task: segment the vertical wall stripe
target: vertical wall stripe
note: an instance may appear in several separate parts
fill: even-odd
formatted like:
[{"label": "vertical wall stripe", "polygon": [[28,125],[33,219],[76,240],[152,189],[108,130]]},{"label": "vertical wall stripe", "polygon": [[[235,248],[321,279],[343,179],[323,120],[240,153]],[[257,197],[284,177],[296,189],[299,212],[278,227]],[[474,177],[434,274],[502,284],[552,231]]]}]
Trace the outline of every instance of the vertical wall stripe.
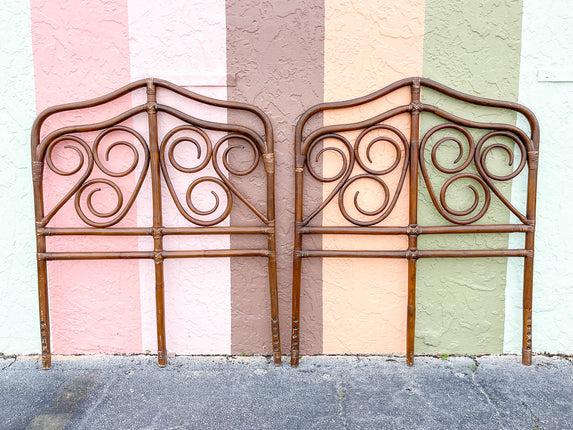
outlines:
[{"label": "vertical wall stripe", "polygon": [[[96,1],[82,4],[61,0],[47,2],[32,0],[31,5],[32,31],[36,91],[36,105],[38,112],[49,106],[99,96],[130,82],[127,23],[127,5],[120,1]],[[52,324],[52,345],[54,353],[121,353],[141,351],[141,326],[139,305],[138,266],[136,261],[103,261],[54,262],[48,263]],[[113,250],[127,246],[133,249],[137,247],[137,239],[119,238],[104,241],[82,238],[71,239],[67,241],[69,251],[71,247],[81,251],[92,249]],[[71,186],[61,187],[63,179],[55,179],[45,194],[52,205]],[[72,201],[64,206],[55,223],[60,226],[78,220]],[[111,107],[99,109],[100,115],[108,115],[131,106],[129,101],[123,100]],[[64,116],[55,125],[74,122],[93,121],[93,115]],[[53,250],[58,250],[59,241],[48,241]],[[126,219],[132,222],[136,221],[133,209]],[[133,185],[133,177],[121,182],[126,186]],[[71,160],[63,154],[59,161]],[[47,178],[51,174],[45,169]]]},{"label": "vertical wall stripe", "polygon": [[[569,1],[552,1],[551,6],[540,0],[524,0],[519,101],[534,111],[540,123],[541,134],[537,202],[537,212],[533,296],[533,352],[573,353],[573,289],[570,239],[573,235],[573,227],[570,223],[573,194],[573,155],[567,140],[571,134],[571,111],[573,107],[573,77],[571,59],[573,55],[573,12]],[[505,353],[519,353],[521,349],[522,264],[513,261],[508,267],[508,288],[506,296],[506,317],[504,347]],[[525,187],[513,188],[516,200],[524,191]]]},{"label": "vertical wall stripe", "polygon": [[[151,77],[162,78],[200,93],[221,99],[226,99],[226,37],[224,0],[180,0],[164,3],[129,0],[129,24],[132,79]],[[166,337],[168,351],[180,354],[229,354],[231,341],[230,278],[230,258],[212,259],[174,259],[165,261]],[[143,336],[143,349],[156,350],[154,266],[152,261],[142,261],[140,265]],[[166,249],[229,248],[229,238],[224,236],[203,237],[165,237]],[[173,104],[181,110],[192,113],[197,117],[226,123],[227,111],[214,109],[194,103],[185,103],[179,96],[164,96],[164,102]],[[171,226],[189,226],[189,222],[180,216],[165,185],[162,190],[163,198],[164,224]],[[158,117],[160,125],[159,139],[181,122],[161,113]],[[173,172],[174,187],[184,195],[193,178]],[[139,200],[140,223],[149,224],[149,215],[152,211],[151,200]],[[200,196],[192,195],[198,208],[208,209],[213,202],[209,191]],[[178,159],[183,165],[195,165],[192,157],[186,160]],[[150,182],[142,190],[143,195],[150,196]],[[141,240],[141,249],[150,249],[149,241]],[[212,142],[216,142],[220,135],[210,134]],[[184,150],[175,154],[185,158]],[[217,175],[213,170],[209,175]],[[229,225],[227,220],[221,225]]]},{"label": "vertical wall stripe", "polygon": [[[456,2],[441,0],[428,0],[426,8],[426,32],[424,42],[424,76],[470,94],[497,99],[516,101],[519,76],[521,25],[521,0],[507,0],[498,2],[494,5],[489,2],[467,0]],[[504,305],[507,259],[430,259],[418,261],[418,274],[416,333],[416,354],[441,352],[456,353],[498,353],[502,351],[504,323]],[[508,235],[499,235],[494,238],[468,238],[452,237],[424,238],[419,247],[432,249],[439,247],[465,247],[486,248],[507,247]],[[460,103],[436,97],[430,90],[421,95],[426,102],[437,102],[464,115],[471,112],[487,121],[515,123],[515,116],[510,114],[489,114],[486,109],[471,110]],[[419,208],[420,222],[427,225],[443,222],[426,194]],[[509,213],[497,199],[493,199],[486,223],[500,223],[509,221]],[[424,116],[421,124],[426,130],[436,123]],[[508,164],[504,157],[495,161],[498,165]],[[426,188],[421,180],[421,191]],[[510,192],[508,183],[504,192]],[[458,202],[463,205],[463,196]]]},{"label": "vertical wall stripe", "polygon": [[[422,71],[422,54],[424,23],[424,1],[414,0],[399,2],[384,0],[370,2],[327,0],[325,26],[325,101],[344,100],[364,95],[405,77],[420,75]],[[323,260],[324,353],[403,353],[405,349],[405,331],[407,276],[407,264],[405,260],[329,259]],[[406,182],[399,200],[388,225],[408,225],[408,186]],[[387,249],[402,249],[407,246],[402,238],[360,238],[359,245],[366,247],[383,247]],[[365,117],[366,109],[352,111],[328,112],[324,115],[325,125],[339,121],[352,122]],[[392,95],[386,102],[372,106],[379,111],[400,104],[408,104],[411,96],[407,90]],[[345,224],[335,201],[324,209],[324,224]],[[348,249],[357,245],[341,237],[324,237],[324,248]],[[361,195],[370,196],[378,203],[382,197],[379,190],[363,181],[360,190]],[[325,176],[331,176],[338,171],[341,162],[333,158],[324,159]],[[409,136],[409,117],[406,115],[392,120],[392,124]],[[374,145],[373,160],[385,149]],[[331,192],[331,184],[325,184],[323,192],[324,198]],[[406,28],[409,37],[403,37]]]},{"label": "vertical wall stripe", "polygon": [[[257,104],[271,117],[275,133],[279,287],[283,353],[289,350],[293,197],[293,135],[298,116],[314,103],[358,97],[403,77],[420,74],[471,94],[499,99],[516,100],[532,109],[541,123],[541,137],[534,286],[533,352],[573,353],[573,286],[568,245],[573,235],[568,222],[573,194],[573,157],[567,147],[573,96],[570,59],[573,55],[573,13],[567,1],[519,0],[480,1],[408,0],[397,6],[386,0],[312,0],[304,1],[178,0],[159,5],[139,0],[97,0],[90,2],[32,0],[10,3],[1,10],[0,80],[5,93],[0,105],[0,181],[6,210],[0,211],[0,223],[14,227],[5,233],[0,272],[0,354],[36,353],[40,351],[32,191],[29,152],[29,131],[35,115],[47,106],[99,96],[138,78],[156,76],[215,97]],[[523,260],[422,260],[418,261],[416,353],[520,353],[521,336]],[[302,353],[404,353],[406,262],[399,260],[304,259],[301,310]],[[266,259],[260,258],[166,261],[167,347],[173,353],[271,353]],[[144,260],[49,263],[54,353],[134,353],[156,349],[153,262]],[[494,238],[422,237],[420,248],[468,245],[483,248],[522,246],[520,234]],[[91,237],[71,241],[72,250],[152,249],[150,239],[114,238],[104,241]],[[138,205],[128,216],[128,224],[151,225],[150,184],[145,182]],[[165,244],[172,249],[196,247],[227,248],[230,239],[212,236],[204,241],[169,238]],[[325,248],[360,246],[405,248],[403,242],[377,238],[349,244],[341,238],[325,238]],[[420,223],[442,224],[421,183]],[[167,224],[185,225],[163,187]],[[127,108],[140,101],[139,94],[96,112],[101,116]],[[386,223],[406,224],[407,183],[395,217]],[[525,192],[524,184],[515,179],[505,190],[518,205]],[[265,241],[249,237],[233,237],[232,247],[265,246]],[[307,198],[319,200],[329,188],[307,182]],[[50,126],[89,121],[94,117],[64,115]],[[387,102],[372,107],[378,110],[408,100],[406,92],[398,92]],[[353,121],[353,112],[325,115],[324,122]],[[495,223],[511,218],[493,197]],[[59,225],[76,217],[71,203],[55,221]],[[227,112],[208,109],[197,111],[224,123]],[[484,119],[517,120],[481,109],[474,110]],[[240,226],[248,215],[238,206],[229,223]],[[337,170],[338,161],[324,154],[324,172]],[[62,192],[61,184],[46,190],[51,205]],[[465,113],[460,104],[440,97],[440,105]],[[342,220],[328,207],[323,222],[332,224]],[[423,91],[424,102],[438,101],[435,92]],[[406,119],[399,118],[393,123],[408,134]],[[64,250],[62,242],[49,238],[52,250]],[[422,132],[436,123],[423,115]],[[145,130],[146,120],[138,117],[130,123]],[[75,161],[63,151],[57,162]],[[197,205],[213,202],[208,191]],[[246,119],[229,111],[228,121]],[[176,123],[168,121],[160,136]],[[382,154],[373,146],[373,159]],[[188,177],[177,182],[188,187]],[[505,164],[503,155],[493,162]]]},{"label": "vertical wall stripe", "polygon": [[[229,99],[255,104],[270,116],[274,130],[275,143],[276,209],[280,320],[283,351],[288,352],[292,270],[293,212],[294,203],[293,152],[294,129],[298,116],[313,104],[323,102],[323,0],[274,1],[270,2],[228,0],[226,6],[228,32],[227,37],[228,73],[236,77],[236,87],[229,87]],[[246,352],[270,353],[270,306],[266,265],[264,259],[232,259],[232,353]],[[320,264],[305,266],[302,300],[303,353],[320,353],[322,344],[321,297]],[[242,238],[233,238],[235,247],[240,243],[254,243]],[[240,224],[242,214],[231,220]]]},{"label": "vertical wall stripe", "polygon": [[0,49],[0,83],[4,94],[0,102],[0,160],[2,167],[0,171],[0,188],[4,206],[0,213],[0,223],[11,228],[4,231],[3,244],[0,251],[0,295],[2,299],[2,311],[0,315],[0,351],[5,354],[17,354],[38,352],[40,347],[39,334],[36,268],[33,250],[35,246],[32,185],[30,168],[29,131],[35,116],[35,103],[29,2],[11,2],[10,6],[6,5],[0,9],[0,19],[3,24],[0,29],[0,38],[2,42]]}]

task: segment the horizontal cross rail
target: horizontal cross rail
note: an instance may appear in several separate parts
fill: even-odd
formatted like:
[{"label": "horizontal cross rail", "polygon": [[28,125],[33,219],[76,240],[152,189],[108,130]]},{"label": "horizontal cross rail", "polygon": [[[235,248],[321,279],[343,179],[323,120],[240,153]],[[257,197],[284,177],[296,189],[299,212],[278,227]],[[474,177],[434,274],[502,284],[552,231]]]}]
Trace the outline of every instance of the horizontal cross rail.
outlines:
[{"label": "horizontal cross rail", "polygon": [[214,249],[210,250],[171,251],[152,252],[154,251],[136,251],[114,252],[54,252],[38,253],[38,259],[51,261],[58,260],[90,260],[113,259],[146,259],[169,258],[192,258],[215,257],[236,257],[247,256],[251,257],[256,256],[268,257],[271,252],[267,249]]},{"label": "horizontal cross rail", "polygon": [[307,250],[303,249],[298,251],[299,257],[322,257],[345,258],[411,258],[415,259],[422,258],[463,258],[486,257],[524,257],[533,255],[533,251],[524,249],[476,250],[378,250]]},{"label": "horizontal cross rail", "polygon": [[[114,236],[153,236],[153,228],[42,228],[37,230],[39,235],[48,236],[91,235]],[[238,234],[267,234],[272,232],[272,227],[191,227],[169,228],[168,227],[159,229],[160,234],[165,235],[215,235]]]},{"label": "horizontal cross rail", "polygon": [[381,235],[442,234],[482,233],[526,233],[534,230],[534,226],[521,224],[501,224],[499,225],[474,225],[452,226],[419,226],[397,227],[393,226],[383,227],[336,227],[332,226],[310,227],[301,227],[300,232],[304,234],[358,234]]}]

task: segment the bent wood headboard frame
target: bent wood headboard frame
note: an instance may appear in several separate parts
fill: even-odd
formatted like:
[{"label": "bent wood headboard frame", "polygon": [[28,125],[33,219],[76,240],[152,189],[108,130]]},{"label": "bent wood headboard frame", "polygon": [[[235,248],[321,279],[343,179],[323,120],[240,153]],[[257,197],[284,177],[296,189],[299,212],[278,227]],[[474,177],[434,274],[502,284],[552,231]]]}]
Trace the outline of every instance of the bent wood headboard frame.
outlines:
[{"label": "bent wood headboard frame", "polygon": [[[43,368],[51,367],[50,316],[48,294],[48,261],[112,259],[152,259],[155,263],[155,305],[159,366],[165,366],[167,359],[164,292],[164,258],[222,257],[267,257],[270,294],[271,343],[275,365],[281,362],[281,350],[279,334],[275,230],[273,133],[269,118],[257,107],[241,103],[219,100],[203,96],[162,80],[150,78],[134,82],[107,95],[87,101],[56,106],[46,109],[36,118],[31,133],[31,144],[37,242],[37,259],[42,361]],[[47,236],[144,236],[153,238],[153,250],[126,249],[118,252],[54,252],[47,248]],[[264,235],[267,239],[267,248],[166,250],[163,239],[166,235]],[[210,109],[221,108],[241,113],[252,123],[253,117],[259,132],[246,125],[219,122],[200,118],[161,101],[165,93]],[[152,224],[141,227],[127,215],[140,197],[142,185],[146,179],[151,181]],[[258,172],[266,184],[264,203],[257,204],[250,201],[232,179],[253,173]],[[89,117],[93,109],[123,98],[132,106],[130,97],[138,91],[142,102],[109,118],[95,122],[82,122],[81,118]],[[162,185],[166,186],[180,215],[189,222],[183,227],[168,226],[163,220]],[[65,193],[46,205],[46,174],[61,181],[70,179]],[[241,225],[225,226],[219,224],[228,218],[234,206],[239,203],[235,199],[239,200],[252,219]],[[193,203],[196,186],[215,188],[210,197],[215,199],[214,207],[202,209]],[[175,147],[183,142],[196,148],[194,165],[189,167],[177,159]],[[80,112],[80,125],[46,128],[48,120],[56,121],[57,114],[75,115]],[[101,209],[97,202],[97,194],[102,188],[115,193],[118,205],[111,209]],[[229,153],[238,146],[250,152],[246,166],[238,167],[229,160]],[[64,167],[52,158],[57,147],[75,157],[77,165]],[[110,160],[118,150],[127,152],[132,158],[128,167],[110,167]],[[131,175],[135,184],[128,199],[123,197],[121,179]],[[175,174],[186,175],[186,191],[177,190],[171,177]],[[162,135],[159,127],[165,119],[178,124]],[[54,226],[54,220],[61,211],[66,215]],[[259,166],[262,157],[264,171]],[[140,131],[134,125],[138,121]]]},{"label": "bent wood headboard frame", "polygon": [[[295,228],[293,274],[292,342],[291,365],[298,366],[300,346],[301,267],[303,258],[316,257],[343,257],[408,259],[408,286],[406,318],[406,351],[408,364],[413,365],[416,301],[416,263],[419,258],[496,257],[524,257],[522,363],[531,365],[532,299],[533,264],[539,133],[538,121],[530,110],[516,103],[486,99],[465,94],[425,78],[414,77],[398,81],[369,95],[348,101],[319,104],[306,111],[297,123],[295,141]],[[478,234],[483,233],[525,233],[524,249],[418,249],[418,238],[423,235],[456,234]],[[396,235],[407,238],[407,249],[366,250],[306,249],[302,239],[309,235]],[[482,106],[506,110],[523,115],[528,125],[528,131],[506,122],[480,122],[458,116],[442,108],[422,101],[422,90],[431,92],[443,99],[452,99],[478,110]],[[312,126],[331,110],[366,107],[367,103],[376,102],[397,91],[408,101],[384,111],[379,110],[356,123],[337,123],[320,127]],[[514,206],[500,186],[523,172],[527,177],[526,213]],[[420,173],[431,202],[443,221],[440,225],[420,225],[418,221],[419,185]],[[373,209],[366,210],[356,191],[353,202],[347,195],[362,181],[373,181],[381,189],[384,201]],[[454,209],[447,189],[458,180],[473,192],[473,201],[465,209]],[[393,211],[401,193],[407,193],[408,218],[404,225],[387,225],[384,221]],[[371,146],[388,144],[396,158],[385,163],[383,168],[372,167]],[[339,158],[337,174],[324,177],[319,162],[326,152]],[[438,147],[447,142],[457,148],[458,158],[447,166],[438,159]],[[508,214],[504,221],[482,222],[494,198]],[[506,172],[494,173],[488,165],[492,152],[504,152],[506,157]],[[305,184],[308,180],[323,187],[325,197],[320,197],[319,204],[306,196]],[[323,222],[320,216],[328,205],[335,208],[337,200],[340,222]],[[430,115],[435,124],[422,135],[421,114]],[[399,117],[408,119],[409,127],[401,130],[391,124]],[[442,185],[438,196],[432,184],[436,177],[441,177]],[[393,174],[397,176],[395,190],[385,180]],[[508,224],[509,212],[516,221]],[[513,160],[519,152],[519,162]]]}]

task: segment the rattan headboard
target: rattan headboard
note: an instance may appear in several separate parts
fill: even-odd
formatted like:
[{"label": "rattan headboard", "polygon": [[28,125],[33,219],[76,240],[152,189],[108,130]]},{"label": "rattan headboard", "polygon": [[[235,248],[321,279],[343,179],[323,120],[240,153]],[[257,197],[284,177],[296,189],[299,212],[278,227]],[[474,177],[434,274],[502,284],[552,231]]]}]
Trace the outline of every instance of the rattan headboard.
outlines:
[{"label": "rattan headboard", "polygon": [[[536,193],[539,138],[539,127],[533,112],[518,104],[467,95],[425,78],[402,79],[369,95],[349,101],[319,104],[309,109],[298,121],[295,139],[295,227],[293,280],[292,365],[298,365],[300,350],[300,329],[301,266],[303,259],[311,257],[348,257],[408,259],[408,294],[406,338],[407,363],[413,365],[416,300],[416,261],[421,258],[478,257],[524,257],[522,363],[531,364],[531,316]],[[418,238],[424,235],[449,234],[513,233],[525,233],[525,246],[521,249],[418,249]],[[314,248],[304,247],[303,238],[308,235],[387,235],[408,238],[405,249],[353,250]],[[317,118],[338,110],[362,108],[395,96],[399,93],[408,99],[364,116],[357,122],[333,121],[325,126],[316,126]],[[434,92],[434,99],[449,99],[475,107],[484,106],[493,110],[491,122],[471,120],[433,104],[423,103],[422,96],[424,91]],[[419,188],[420,174],[434,207],[443,222],[433,225],[420,225],[418,218]],[[526,177],[527,194],[524,213],[515,206],[500,188],[500,184],[509,182],[523,172]],[[448,199],[448,190],[458,181],[464,182],[474,195],[467,208],[456,209]],[[360,184],[369,181],[377,186],[382,196],[382,203],[366,209],[359,196]],[[389,225],[384,222],[394,209],[401,195],[407,194],[408,220],[404,225]],[[511,223],[487,218],[488,210],[493,199],[508,210],[516,221]],[[371,153],[374,145],[389,145],[391,155],[382,168],[373,167]],[[447,166],[438,159],[438,147],[447,142],[458,148],[459,156]],[[492,151],[502,151],[508,160],[505,171],[494,173],[488,163]],[[521,114],[527,124],[523,129],[507,121],[497,121],[495,115],[502,110]],[[323,184],[323,201],[317,205],[305,196],[307,182]],[[333,174],[321,172],[320,160],[325,158],[327,153],[338,158],[338,170]],[[326,207],[337,208],[339,215],[337,222],[325,222],[320,218]],[[421,115],[429,115],[434,122],[423,134],[421,127]],[[409,124],[405,130],[391,124],[398,117],[407,117]],[[443,182],[438,192],[433,181],[437,178]],[[386,180],[393,175],[393,186]],[[352,199],[350,190],[356,190]]]},{"label": "rattan headboard", "polygon": [[[164,258],[220,257],[267,257],[270,291],[270,322],[274,362],[279,365],[281,358],[278,314],[274,196],[274,164],[272,127],[267,116],[255,106],[209,98],[162,80],[150,78],[132,83],[109,94],[92,100],[52,107],[41,113],[35,121],[32,131],[32,162],[35,202],[42,358],[44,369],[51,366],[50,322],[47,261],[110,259],[152,259],[155,263],[155,286],[158,356],[159,365],[165,365],[167,358],[164,294]],[[115,252],[54,252],[47,247],[47,236],[96,236],[136,236],[153,238],[153,248],[148,250],[126,249]],[[207,249],[167,250],[163,243],[166,235],[246,235],[262,235],[268,238],[266,248],[240,249]],[[202,118],[201,111],[218,108],[242,112],[258,123],[258,131],[242,123],[229,123]],[[251,201],[235,180],[258,172],[263,177],[265,201],[262,205]],[[141,194],[143,181],[150,181],[149,225],[140,225],[128,215]],[[184,227],[167,225],[163,218],[162,184],[166,187],[179,213],[187,222]],[[123,106],[118,99],[131,106],[108,118],[90,121],[93,110],[105,105]],[[244,225],[221,225],[239,202],[252,219]],[[200,105],[199,114],[185,112],[169,102],[174,96],[183,101]],[[98,194],[103,189],[110,192],[115,206],[103,209],[96,203]],[[205,193],[213,206],[207,208],[196,202],[197,189],[206,186],[212,195]],[[230,154],[239,151],[238,146],[250,153],[248,162],[234,165]],[[59,182],[64,194],[55,199],[46,197],[54,181]],[[130,162],[112,168],[109,163],[118,151]],[[53,155],[58,151],[68,152],[68,163],[64,168]],[[178,160],[182,147],[195,152],[185,163]],[[186,177],[183,189],[177,189],[173,175]],[[77,119],[73,125],[61,126],[58,120],[63,114],[66,119]],[[125,178],[132,178],[132,190],[124,190]],[[134,97],[139,94],[139,103]]]}]

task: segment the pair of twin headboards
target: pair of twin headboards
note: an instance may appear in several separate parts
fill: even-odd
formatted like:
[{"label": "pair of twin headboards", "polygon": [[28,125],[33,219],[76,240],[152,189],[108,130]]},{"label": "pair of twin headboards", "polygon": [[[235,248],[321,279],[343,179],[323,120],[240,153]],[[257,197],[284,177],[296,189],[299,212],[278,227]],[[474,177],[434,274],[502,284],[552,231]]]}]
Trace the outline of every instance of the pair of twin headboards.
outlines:
[{"label": "pair of twin headboards", "polygon": [[[39,115],[32,128],[32,161],[35,201],[41,338],[43,368],[51,366],[50,317],[48,294],[48,260],[147,259],[154,260],[158,360],[161,367],[167,363],[163,259],[203,257],[265,257],[268,261],[271,341],[275,365],[281,362],[278,310],[273,135],[270,119],[255,106],[209,98],[156,78],[135,82],[105,96],[89,101],[51,107]],[[413,364],[416,278],[416,263],[419,258],[483,257],[524,257],[523,332],[523,364],[531,363],[531,314],[535,204],[539,127],[533,114],[524,106],[466,95],[424,78],[408,78],[367,96],[345,102],[320,104],[306,111],[297,124],[295,138],[295,220],[291,365],[298,366],[300,346],[300,311],[302,260],[308,257],[345,257],[406,259],[408,263],[408,293],[406,345],[408,363]],[[524,249],[418,249],[418,237],[429,234],[525,233]],[[152,247],[142,250],[53,252],[47,245],[47,236],[129,236],[152,238]],[[422,101],[422,89],[466,104],[521,113],[528,123],[528,133],[506,121],[477,122]],[[306,249],[303,238],[309,235],[388,235],[406,238],[404,249]],[[169,250],[164,243],[165,236],[240,235],[260,235],[267,238],[266,248]],[[418,222],[418,211],[420,176],[443,223],[424,225]],[[504,185],[522,173],[526,176],[527,199],[525,211],[513,205]],[[95,121],[91,117],[93,110],[132,97],[126,109]],[[456,208],[448,192],[460,184],[469,188],[473,197],[465,208]],[[515,222],[492,220],[487,217],[489,206],[495,198],[515,217]],[[143,227],[130,212],[143,199],[151,212],[150,221]],[[171,226],[163,217],[166,197],[186,222]],[[403,198],[408,203],[403,225],[388,225],[387,221]],[[361,118],[354,122],[327,115],[334,111],[365,108]],[[241,123],[231,123],[208,113],[213,108],[237,112]],[[489,166],[491,156],[498,151],[509,157],[504,170],[496,171]],[[363,183],[379,190],[373,206],[358,195]],[[263,183],[264,202],[249,197],[249,184]],[[445,163],[439,160],[440,147],[454,146],[455,160]],[[249,216],[229,227],[229,216],[239,205]],[[322,190],[319,204],[307,197],[306,188],[312,182]],[[69,183],[58,196],[50,192],[53,181]],[[334,172],[323,162],[330,155],[338,159]],[[391,106],[376,103],[389,97],[399,101]],[[249,182],[249,176],[259,174],[263,182]],[[384,154],[382,166],[376,166],[376,155]],[[429,126],[422,125],[422,115],[430,115]],[[235,158],[234,154],[242,150],[251,155]],[[433,181],[437,176],[442,182],[439,191]],[[180,109],[173,96],[190,110]],[[339,215],[323,217],[326,210]],[[116,153],[123,159],[113,165]],[[146,180],[150,190],[143,192]]]}]

